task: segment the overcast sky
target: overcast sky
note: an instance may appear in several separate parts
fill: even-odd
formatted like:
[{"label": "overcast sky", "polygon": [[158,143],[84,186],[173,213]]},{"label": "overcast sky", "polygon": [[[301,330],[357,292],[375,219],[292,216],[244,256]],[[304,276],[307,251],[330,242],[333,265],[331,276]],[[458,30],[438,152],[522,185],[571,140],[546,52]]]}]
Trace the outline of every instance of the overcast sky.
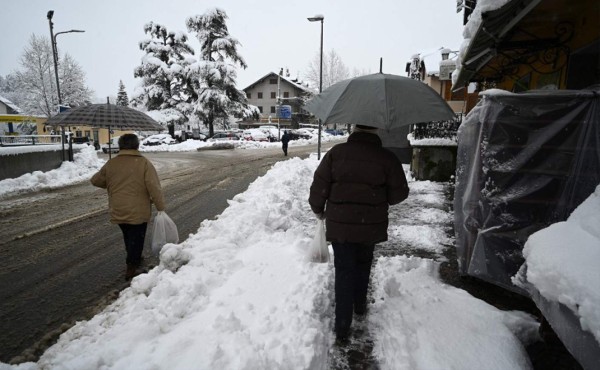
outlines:
[{"label": "overcast sky", "polygon": [[[238,72],[238,88],[243,89],[267,73],[288,67],[292,77],[304,77],[311,59],[320,51],[320,22],[311,23],[306,18],[318,14],[324,15],[324,52],[334,49],[351,71],[355,68],[376,73],[379,68],[379,58],[383,57],[383,72],[405,75],[405,63],[415,53],[430,54],[425,57],[427,70],[438,70],[439,54],[436,50],[443,46],[457,51],[462,41],[462,13],[456,14],[456,0],[304,0],[300,1],[248,0],[195,1],[189,0],[105,0],[101,1],[75,0],[2,0],[0,16],[0,34],[4,35],[0,57],[0,75],[4,76],[19,68],[20,55],[27,44],[31,34],[49,36],[48,10],[54,10],[54,33],[81,28],[85,33],[60,34],[57,38],[58,50],[71,54],[86,73],[88,86],[95,91],[96,99],[105,101],[106,96],[116,96],[119,80],[123,80],[130,97],[139,81],[132,76],[134,68],[139,65],[142,55],[138,45],[146,36],[143,31],[143,25],[151,21],[165,25],[169,31],[186,31],[185,22],[187,17],[202,14],[211,7],[219,7],[227,12],[229,33],[241,42],[240,53],[249,67]],[[190,33],[191,44],[197,51],[199,43]]]}]

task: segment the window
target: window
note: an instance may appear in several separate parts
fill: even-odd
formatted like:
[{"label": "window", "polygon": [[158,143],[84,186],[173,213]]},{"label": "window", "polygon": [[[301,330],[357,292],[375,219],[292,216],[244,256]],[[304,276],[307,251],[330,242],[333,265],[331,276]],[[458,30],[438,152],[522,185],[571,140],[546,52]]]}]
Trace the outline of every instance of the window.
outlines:
[{"label": "window", "polygon": [[269,82],[271,84],[277,84],[277,79],[270,79]]},{"label": "window", "polygon": [[258,92],[258,99],[262,99],[263,97],[263,93],[262,92]]},{"label": "window", "polygon": [[287,92],[284,92],[284,98],[289,98],[289,92],[285,91]]},{"label": "window", "polygon": [[271,113],[276,113],[276,107],[275,106],[271,106]]},{"label": "window", "polygon": [[271,92],[271,99],[276,99],[276,93],[275,92]]},{"label": "window", "polygon": [[247,95],[247,99],[251,99],[251,94],[252,93],[248,92],[245,94]]},{"label": "window", "polygon": [[259,112],[262,113],[263,113],[263,107],[262,106],[258,106]]},{"label": "window", "polygon": [[91,131],[88,130],[84,131],[85,138],[86,137],[90,137],[91,135]]},{"label": "window", "polygon": [[78,137],[82,137],[82,131],[78,130],[76,131],[75,132],[75,136]]}]

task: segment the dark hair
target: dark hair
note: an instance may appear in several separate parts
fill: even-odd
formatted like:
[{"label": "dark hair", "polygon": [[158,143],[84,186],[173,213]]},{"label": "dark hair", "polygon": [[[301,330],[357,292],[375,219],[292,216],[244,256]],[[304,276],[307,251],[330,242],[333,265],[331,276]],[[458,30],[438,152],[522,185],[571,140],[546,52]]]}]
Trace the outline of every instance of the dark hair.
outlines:
[{"label": "dark hair", "polygon": [[118,140],[119,149],[121,150],[132,149],[137,150],[139,147],[139,140],[137,135],[133,134],[125,134],[121,136],[120,136]]},{"label": "dark hair", "polygon": [[356,127],[357,128],[364,130],[376,130],[377,128],[372,126],[362,125],[357,124]]}]

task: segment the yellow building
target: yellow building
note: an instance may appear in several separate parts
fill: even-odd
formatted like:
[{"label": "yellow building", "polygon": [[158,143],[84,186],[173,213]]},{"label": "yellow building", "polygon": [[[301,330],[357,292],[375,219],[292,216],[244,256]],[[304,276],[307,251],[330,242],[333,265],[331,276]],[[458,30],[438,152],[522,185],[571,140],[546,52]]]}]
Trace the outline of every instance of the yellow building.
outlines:
[{"label": "yellow building", "polygon": [[1,96],[0,97],[0,135],[15,135],[15,126],[18,124],[24,123],[43,124],[47,119],[45,116],[34,116],[21,114],[21,110],[9,100]]}]

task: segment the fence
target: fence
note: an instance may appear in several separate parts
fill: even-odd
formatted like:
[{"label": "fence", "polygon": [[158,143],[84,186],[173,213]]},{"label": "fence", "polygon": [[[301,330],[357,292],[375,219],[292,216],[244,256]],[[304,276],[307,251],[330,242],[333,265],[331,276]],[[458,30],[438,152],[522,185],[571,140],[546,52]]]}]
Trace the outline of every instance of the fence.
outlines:
[{"label": "fence", "polygon": [[61,135],[0,135],[0,146],[17,146],[38,145],[61,144]]},{"label": "fence", "polygon": [[420,123],[413,125],[411,131],[415,139],[444,138],[453,139],[451,138],[456,138],[458,128],[462,121],[462,113],[458,113],[453,120],[428,122],[426,123]]}]

